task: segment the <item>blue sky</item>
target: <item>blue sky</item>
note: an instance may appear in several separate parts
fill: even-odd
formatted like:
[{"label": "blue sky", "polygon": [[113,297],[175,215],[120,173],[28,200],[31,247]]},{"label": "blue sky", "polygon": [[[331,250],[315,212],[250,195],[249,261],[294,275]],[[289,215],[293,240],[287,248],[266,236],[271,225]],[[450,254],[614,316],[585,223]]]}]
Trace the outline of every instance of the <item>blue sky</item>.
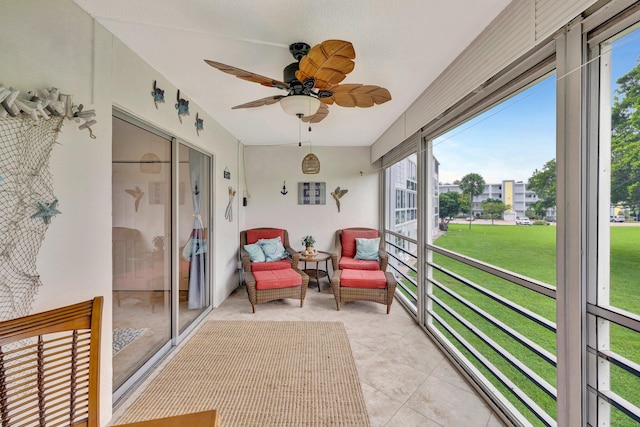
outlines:
[{"label": "blue sky", "polygon": [[[473,172],[481,175],[487,183],[496,183],[505,180],[520,180],[526,182],[536,169],[541,169],[545,163],[555,157],[555,103],[556,75],[554,74],[541,80],[534,85],[504,102],[438,138],[434,142],[434,155],[440,163],[440,182],[451,182]],[[627,72],[637,64],[637,59],[640,54],[640,29],[613,44],[613,80]]]}]

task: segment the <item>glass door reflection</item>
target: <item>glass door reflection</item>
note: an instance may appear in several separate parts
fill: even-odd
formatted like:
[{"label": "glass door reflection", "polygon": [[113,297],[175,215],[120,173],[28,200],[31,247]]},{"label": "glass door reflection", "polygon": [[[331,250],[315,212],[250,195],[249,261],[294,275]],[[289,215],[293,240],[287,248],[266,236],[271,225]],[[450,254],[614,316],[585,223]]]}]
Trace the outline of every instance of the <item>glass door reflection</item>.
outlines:
[{"label": "glass door reflection", "polygon": [[117,390],[171,339],[171,276],[170,272],[171,188],[171,141],[113,116],[112,173],[112,190],[113,312],[113,391]]},{"label": "glass door reflection", "polygon": [[178,192],[180,201],[178,222],[179,266],[179,289],[180,297],[178,323],[180,334],[210,305],[209,285],[209,256],[210,240],[208,223],[209,219],[210,191],[210,157],[180,143],[178,155],[179,159],[178,171],[179,181]]}]

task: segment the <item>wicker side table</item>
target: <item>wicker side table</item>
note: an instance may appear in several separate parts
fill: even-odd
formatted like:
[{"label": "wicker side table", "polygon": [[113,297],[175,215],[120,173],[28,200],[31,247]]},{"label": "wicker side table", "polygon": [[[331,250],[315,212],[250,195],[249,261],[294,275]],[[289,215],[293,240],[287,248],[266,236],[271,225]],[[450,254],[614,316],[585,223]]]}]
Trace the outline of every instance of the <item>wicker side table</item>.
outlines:
[{"label": "wicker side table", "polygon": [[[315,279],[319,292],[321,291],[320,286],[320,279],[328,276],[328,262],[331,257],[330,253],[322,251],[318,251],[312,256],[305,256],[303,252],[300,252],[300,257],[299,261],[305,263],[302,270],[311,278]],[[315,263],[315,269],[307,269],[307,262],[311,263],[311,262]],[[325,262],[324,270],[320,269],[320,263]]]}]

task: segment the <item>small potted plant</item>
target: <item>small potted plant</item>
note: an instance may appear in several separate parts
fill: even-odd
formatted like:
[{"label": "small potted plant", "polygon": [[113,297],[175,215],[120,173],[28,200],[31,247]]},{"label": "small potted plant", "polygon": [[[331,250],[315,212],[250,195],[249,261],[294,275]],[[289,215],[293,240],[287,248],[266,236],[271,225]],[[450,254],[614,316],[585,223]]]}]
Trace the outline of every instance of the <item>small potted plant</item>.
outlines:
[{"label": "small potted plant", "polygon": [[304,245],[305,249],[304,253],[307,255],[313,255],[314,251],[313,246],[315,242],[314,236],[308,235],[302,239],[301,243]]}]

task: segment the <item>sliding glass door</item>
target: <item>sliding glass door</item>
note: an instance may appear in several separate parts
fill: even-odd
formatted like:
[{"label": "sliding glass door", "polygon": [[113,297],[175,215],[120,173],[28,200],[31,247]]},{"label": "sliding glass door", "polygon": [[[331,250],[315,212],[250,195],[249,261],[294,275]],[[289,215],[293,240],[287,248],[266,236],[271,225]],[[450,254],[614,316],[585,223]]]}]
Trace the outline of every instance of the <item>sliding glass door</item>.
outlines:
[{"label": "sliding glass door", "polygon": [[115,401],[134,384],[154,362],[171,349],[179,340],[180,335],[210,307],[210,294],[209,219],[211,195],[211,157],[167,135],[116,111],[113,120],[112,170],[113,214],[113,388]]},{"label": "sliding glass door", "polygon": [[178,167],[179,197],[178,222],[179,268],[179,292],[180,298],[178,322],[180,334],[210,305],[209,287],[207,285],[209,276],[208,265],[209,256],[208,249],[208,229],[206,220],[209,216],[210,190],[210,157],[181,143],[178,150],[179,162]]}]

